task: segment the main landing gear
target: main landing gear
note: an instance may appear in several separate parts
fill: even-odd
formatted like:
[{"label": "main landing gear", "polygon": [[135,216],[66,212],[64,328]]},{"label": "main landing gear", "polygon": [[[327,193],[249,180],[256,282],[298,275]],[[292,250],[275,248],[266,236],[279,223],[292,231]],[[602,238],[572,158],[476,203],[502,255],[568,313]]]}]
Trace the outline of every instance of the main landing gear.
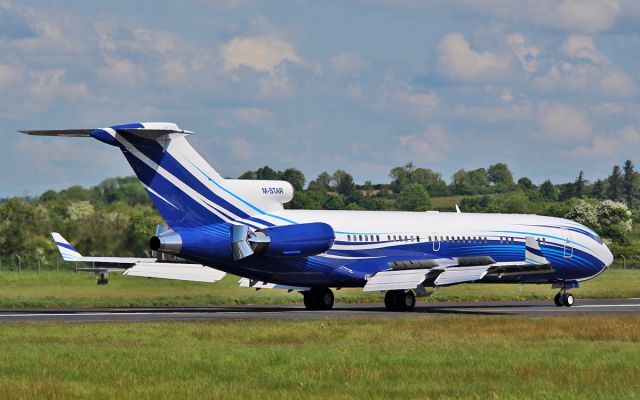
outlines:
[{"label": "main landing gear", "polygon": [[332,309],[335,299],[333,293],[330,289],[326,288],[313,288],[309,290],[302,292],[303,296],[303,301],[306,309],[311,310],[328,310]]},{"label": "main landing gear", "polygon": [[386,292],[385,299],[385,306],[388,311],[410,311],[414,309],[416,302],[416,298],[414,292],[411,290],[391,290]]}]

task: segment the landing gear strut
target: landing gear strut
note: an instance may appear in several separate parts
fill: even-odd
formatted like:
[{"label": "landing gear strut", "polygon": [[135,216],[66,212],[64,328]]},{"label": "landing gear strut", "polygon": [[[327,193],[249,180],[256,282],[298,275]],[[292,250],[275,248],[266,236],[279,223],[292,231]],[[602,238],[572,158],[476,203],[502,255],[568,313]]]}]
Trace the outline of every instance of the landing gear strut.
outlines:
[{"label": "landing gear strut", "polygon": [[310,290],[302,292],[303,296],[303,300],[305,307],[309,310],[328,310],[333,308],[334,302],[334,296],[331,290],[327,288],[313,288]]},{"label": "landing gear strut", "polygon": [[385,299],[385,306],[388,311],[410,311],[414,309],[416,301],[414,292],[411,290],[391,290],[386,292]]},{"label": "landing gear strut", "polygon": [[554,300],[555,305],[559,307],[565,306],[570,307],[574,305],[575,299],[574,295],[568,292],[569,289],[577,288],[579,287],[579,283],[575,281],[566,281],[562,283],[555,284],[551,287],[556,288],[560,288],[560,291],[555,295]]}]

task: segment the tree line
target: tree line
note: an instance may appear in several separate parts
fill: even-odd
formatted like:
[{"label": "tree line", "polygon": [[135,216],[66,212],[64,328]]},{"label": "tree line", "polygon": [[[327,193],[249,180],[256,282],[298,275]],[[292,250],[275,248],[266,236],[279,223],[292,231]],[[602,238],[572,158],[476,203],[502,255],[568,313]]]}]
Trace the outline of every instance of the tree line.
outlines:
[{"label": "tree line", "polygon": [[[536,186],[527,176],[516,180],[506,164],[497,163],[486,168],[455,171],[448,183],[438,172],[409,163],[391,169],[388,183],[374,183],[367,181],[358,185],[347,171],[339,169],[332,173],[324,172],[308,182],[300,170],[293,168],[277,171],[268,166],[243,173],[238,179],[285,180],[291,183],[295,190],[294,198],[285,207],[295,209],[368,210],[452,211],[456,202],[464,212],[532,213],[571,218],[592,228],[606,237],[619,254],[640,254],[640,246],[632,229],[633,223],[640,222],[640,179],[633,163],[628,159],[621,167],[616,165],[609,176],[589,183],[581,170],[573,182],[555,184],[547,180]],[[0,200],[0,257],[30,254],[45,255],[57,251],[48,234],[52,231],[60,231],[85,254],[141,255],[148,251],[148,239],[162,219],[154,208],[145,190],[135,177],[120,178],[110,178],[91,188],[75,186],[59,191],[50,190],[34,198],[16,197]]]}]

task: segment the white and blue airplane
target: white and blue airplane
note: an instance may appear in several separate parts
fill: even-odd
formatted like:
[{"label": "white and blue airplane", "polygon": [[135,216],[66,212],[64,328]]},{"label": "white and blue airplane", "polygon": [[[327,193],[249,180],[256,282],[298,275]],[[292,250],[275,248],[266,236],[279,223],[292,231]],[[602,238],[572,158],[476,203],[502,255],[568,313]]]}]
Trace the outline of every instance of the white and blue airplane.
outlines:
[{"label": "white and blue airplane", "polygon": [[165,262],[152,258],[83,257],[58,233],[53,236],[65,260],[127,265],[126,275],[213,282],[222,278],[225,272],[241,276],[240,285],[257,289],[276,288],[301,291],[307,309],[331,309],[334,303],[332,288],[362,287],[364,291],[386,291],[385,304],[389,311],[413,310],[417,295],[429,295],[428,288],[474,282],[491,283],[550,284],[559,291],[555,298],[556,306],[574,305],[574,297],[568,290],[580,287],[578,283],[598,276],[613,262],[612,254],[596,232],[578,223],[565,219],[532,215],[383,211],[287,210],[282,206],[293,198],[293,187],[285,181],[223,179],[188,143],[187,138],[192,132],[180,129],[176,124],[154,122],[119,125],[98,129],[51,130],[21,131],[31,135],[92,137],[121,150],[167,224],[150,239],[150,248],[158,252],[178,257],[182,262]]}]

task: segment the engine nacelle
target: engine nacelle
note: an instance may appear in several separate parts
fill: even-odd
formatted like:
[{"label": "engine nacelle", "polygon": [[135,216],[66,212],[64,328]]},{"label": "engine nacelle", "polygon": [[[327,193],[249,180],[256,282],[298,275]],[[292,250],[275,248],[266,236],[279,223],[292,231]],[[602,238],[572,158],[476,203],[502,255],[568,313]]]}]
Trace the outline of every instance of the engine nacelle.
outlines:
[{"label": "engine nacelle", "polygon": [[230,259],[232,250],[230,233],[226,231],[217,235],[212,233],[189,229],[185,229],[178,232],[168,232],[155,236],[150,239],[150,248],[153,250],[174,255],[189,256],[211,259],[211,258]]},{"label": "engine nacelle", "polygon": [[255,253],[267,256],[276,257],[298,257],[311,256],[323,253],[331,248],[335,240],[335,233],[332,227],[325,223],[306,223],[301,224],[282,226],[267,228],[255,232],[255,236],[248,239]]}]

